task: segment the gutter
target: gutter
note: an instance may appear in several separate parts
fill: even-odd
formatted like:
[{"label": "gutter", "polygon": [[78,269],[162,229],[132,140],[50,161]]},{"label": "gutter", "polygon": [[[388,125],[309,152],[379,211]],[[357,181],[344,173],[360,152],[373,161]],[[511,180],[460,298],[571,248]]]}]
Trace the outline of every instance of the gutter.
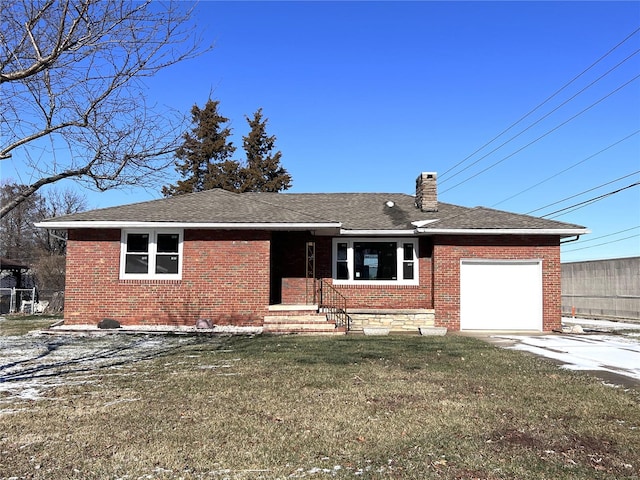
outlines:
[{"label": "gutter", "polygon": [[574,229],[570,228],[564,229],[526,229],[510,229],[506,228],[494,229],[459,229],[435,228],[431,229],[427,228],[417,228],[415,232],[424,234],[453,235],[550,235],[571,236],[578,236],[590,233],[589,229]]},{"label": "gutter", "polygon": [[418,232],[412,229],[410,230],[358,230],[340,229],[340,236],[385,236],[389,237],[406,236],[415,236]]},{"label": "gutter", "polygon": [[335,223],[251,223],[247,222],[241,223],[224,222],[218,223],[190,222],[153,222],[135,221],[131,222],[109,221],[46,221],[34,223],[35,226],[39,228],[64,230],[69,229],[123,229],[146,228],[162,228],[205,229],[248,230],[299,230],[340,229],[343,225],[337,222]]},{"label": "gutter", "polygon": [[200,222],[156,222],[133,221],[129,222],[111,221],[44,221],[33,224],[39,228],[63,230],[72,229],[139,229],[160,228],[242,230],[276,230],[287,231],[326,230],[341,236],[402,236],[431,235],[558,235],[562,237],[577,236],[576,241],[581,235],[591,233],[587,228],[577,229],[573,228],[559,229],[533,229],[529,228],[513,229],[504,228],[496,229],[462,229],[440,228],[421,228],[397,230],[380,230],[370,229],[356,230],[344,229],[342,222],[302,223],[288,223],[284,222],[272,223],[261,223],[243,222],[239,223],[227,222],[214,223]]},{"label": "gutter", "polygon": [[567,240],[560,242],[560,246],[561,245],[568,243],[571,243],[579,240],[581,236],[582,235],[575,235],[575,238]]}]

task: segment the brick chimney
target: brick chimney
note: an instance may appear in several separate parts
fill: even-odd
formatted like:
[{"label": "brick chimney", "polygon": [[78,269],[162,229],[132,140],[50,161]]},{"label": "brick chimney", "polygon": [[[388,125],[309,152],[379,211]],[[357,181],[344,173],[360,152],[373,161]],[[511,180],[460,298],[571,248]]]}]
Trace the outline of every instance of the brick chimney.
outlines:
[{"label": "brick chimney", "polygon": [[416,178],[416,188],[415,203],[417,208],[424,212],[434,212],[438,211],[436,172],[423,172]]}]

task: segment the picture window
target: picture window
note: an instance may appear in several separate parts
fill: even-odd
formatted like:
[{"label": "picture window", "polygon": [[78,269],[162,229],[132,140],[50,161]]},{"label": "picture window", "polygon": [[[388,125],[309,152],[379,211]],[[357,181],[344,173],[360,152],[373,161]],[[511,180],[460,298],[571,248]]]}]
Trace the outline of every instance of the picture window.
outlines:
[{"label": "picture window", "polygon": [[355,238],[346,240],[342,239],[334,239],[333,246],[334,259],[333,266],[333,276],[335,284],[360,284],[381,285],[404,284],[410,285],[418,283],[417,268],[417,259],[418,239],[397,239]]}]

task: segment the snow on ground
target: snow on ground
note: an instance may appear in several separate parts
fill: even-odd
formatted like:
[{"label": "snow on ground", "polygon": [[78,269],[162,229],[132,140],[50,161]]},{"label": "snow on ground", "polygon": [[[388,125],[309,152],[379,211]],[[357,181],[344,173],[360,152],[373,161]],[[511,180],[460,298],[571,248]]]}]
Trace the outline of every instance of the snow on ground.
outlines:
[{"label": "snow on ground", "polygon": [[511,348],[518,350],[523,350],[562,362],[565,368],[575,370],[600,370],[631,377],[640,381],[640,343],[636,340],[612,337],[605,335],[574,336],[560,335],[550,336],[520,337],[500,337],[518,340]]},{"label": "snow on ground", "polygon": [[0,336],[0,414],[10,412],[12,403],[17,400],[41,400],[46,398],[46,392],[52,387],[96,382],[101,374],[118,374],[122,366],[135,362],[158,357],[176,348],[199,339],[193,336],[108,335],[50,335],[41,333],[22,336]]},{"label": "snow on ground", "polygon": [[[602,332],[598,333],[562,335],[554,334],[529,336],[525,335],[497,335],[493,338],[508,340],[513,343],[506,347],[529,352],[561,362],[564,368],[575,370],[598,371],[608,372],[640,381],[640,324],[568,318],[563,318],[563,325],[581,325],[585,332]],[[624,329],[625,335],[613,334]],[[633,329],[636,332],[626,332]]]},{"label": "snow on ground", "polygon": [[563,325],[580,325],[586,328],[588,328],[609,331],[628,330],[637,330],[640,334],[640,323],[623,322],[591,319],[587,319],[568,317],[563,317],[562,320]]},{"label": "snow on ground", "polygon": [[[56,335],[42,333],[20,336],[0,336],[0,414],[10,413],[13,402],[23,400],[41,400],[47,398],[46,391],[55,386],[96,382],[102,374],[118,374],[123,365],[160,356],[182,345],[202,341],[202,336],[186,334],[196,332],[195,328],[184,329],[144,327],[146,334],[135,327],[120,328],[118,333],[101,331],[94,326],[87,326],[86,330],[76,327],[71,332],[59,327]],[[562,319],[565,325],[580,324],[588,332],[602,332],[582,335],[498,335],[493,337],[509,348],[527,351],[559,361],[567,368],[579,370],[600,370],[622,375],[640,381],[640,324],[574,319]],[[249,329],[227,328],[218,327],[197,333],[232,334],[254,334],[259,332]],[[206,335],[207,341],[220,341],[216,336]],[[624,330],[624,335],[612,334],[617,330]],[[160,333],[173,333],[173,335],[157,335]]]},{"label": "snow on ground", "polygon": [[133,325],[123,326],[117,329],[100,329],[94,324],[66,325],[62,325],[53,327],[49,330],[53,332],[62,333],[66,332],[69,333],[79,332],[100,334],[117,333],[149,333],[193,334],[195,333],[212,334],[253,335],[263,333],[263,327],[240,326],[226,325],[215,325],[211,328],[198,329],[194,326],[145,325]]}]

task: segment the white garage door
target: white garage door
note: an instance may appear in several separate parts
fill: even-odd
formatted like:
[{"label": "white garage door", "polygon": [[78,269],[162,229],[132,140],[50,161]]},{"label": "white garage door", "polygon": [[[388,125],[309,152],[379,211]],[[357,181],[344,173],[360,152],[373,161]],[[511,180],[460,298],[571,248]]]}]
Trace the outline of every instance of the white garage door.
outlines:
[{"label": "white garage door", "polygon": [[522,261],[508,261],[462,260],[460,268],[460,330],[542,330],[542,266],[540,260]]}]

